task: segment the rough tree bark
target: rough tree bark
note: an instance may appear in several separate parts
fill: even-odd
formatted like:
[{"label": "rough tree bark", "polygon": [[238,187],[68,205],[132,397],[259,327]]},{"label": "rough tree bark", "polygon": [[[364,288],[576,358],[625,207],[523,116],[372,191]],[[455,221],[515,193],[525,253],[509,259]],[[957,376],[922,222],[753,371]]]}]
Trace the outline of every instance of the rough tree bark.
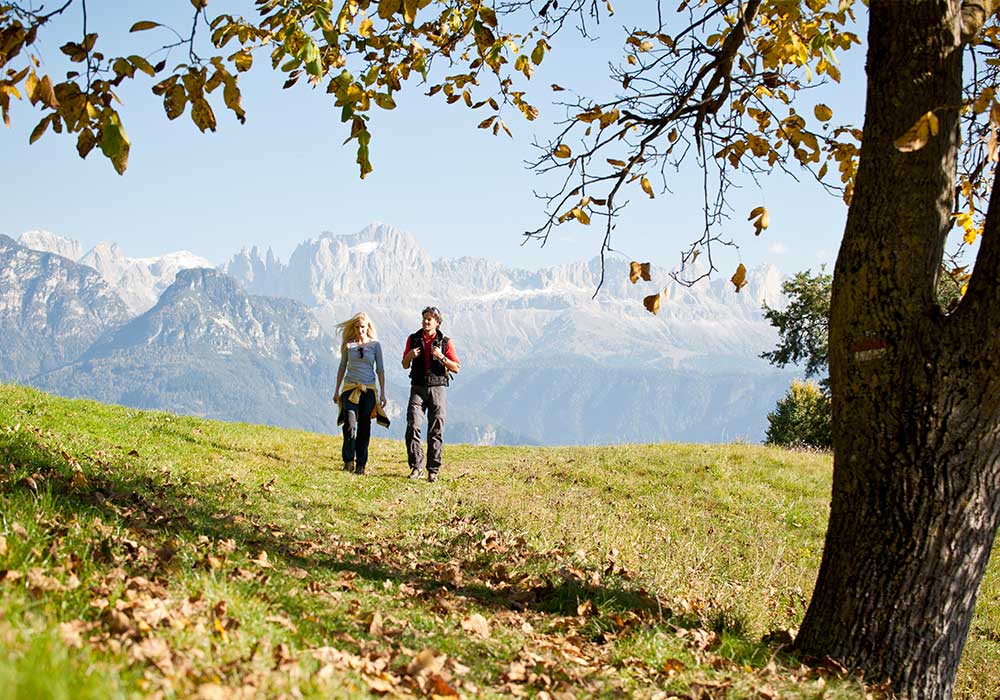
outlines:
[{"label": "rough tree bark", "polygon": [[[863,670],[870,681],[890,680],[897,693],[920,699],[950,699],[957,667],[973,615],[978,587],[990,555],[1000,514],[1000,243],[1000,184],[994,183],[984,236],[967,296],[956,312],[945,317],[935,300],[936,283],[953,205],[961,103],[963,29],[961,0],[910,2],[870,1],[867,108],[856,188],[834,274],[830,334],[830,367],[835,429],[835,454],[830,523],[816,587],[795,645],[803,653],[833,657],[849,667]],[[903,154],[893,143],[929,110],[937,116],[941,131],[921,150]]]}]

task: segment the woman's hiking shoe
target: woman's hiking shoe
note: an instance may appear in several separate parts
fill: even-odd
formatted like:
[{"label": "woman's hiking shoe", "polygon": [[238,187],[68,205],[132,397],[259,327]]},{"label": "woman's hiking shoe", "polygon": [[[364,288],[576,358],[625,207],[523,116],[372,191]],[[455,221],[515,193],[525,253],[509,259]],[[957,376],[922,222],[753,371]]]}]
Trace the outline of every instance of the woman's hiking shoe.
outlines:
[{"label": "woman's hiking shoe", "polygon": [[354,473],[357,475],[365,475],[365,467],[360,467],[356,469],[355,469]]},{"label": "woman's hiking shoe", "polygon": [[438,473],[436,472],[428,472],[427,477],[427,481],[432,483],[438,481]]},{"label": "woman's hiking shoe", "polygon": [[423,475],[423,471],[421,467],[416,467],[411,470],[409,475],[407,479],[414,480],[420,479]]},{"label": "woman's hiking shoe", "polygon": [[355,469],[355,463],[352,459],[351,461],[345,461],[344,463],[343,470],[350,473],[353,473]]}]

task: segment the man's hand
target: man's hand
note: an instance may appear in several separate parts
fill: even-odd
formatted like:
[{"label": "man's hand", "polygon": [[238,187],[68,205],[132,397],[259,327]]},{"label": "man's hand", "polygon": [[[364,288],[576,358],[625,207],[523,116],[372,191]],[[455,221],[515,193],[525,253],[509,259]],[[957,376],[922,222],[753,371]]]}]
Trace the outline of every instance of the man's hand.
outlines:
[{"label": "man's hand", "polygon": [[409,352],[410,359],[411,361],[419,356],[421,351],[421,347],[413,347]]},{"label": "man's hand", "polygon": [[379,402],[381,407],[383,408],[385,407],[387,403],[387,399],[385,395],[383,393],[380,397]]},{"label": "man's hand", "polygon": [[437,360],[441,361],[446,357],[439,346],[434,346],[432,349],[432,357]]}]

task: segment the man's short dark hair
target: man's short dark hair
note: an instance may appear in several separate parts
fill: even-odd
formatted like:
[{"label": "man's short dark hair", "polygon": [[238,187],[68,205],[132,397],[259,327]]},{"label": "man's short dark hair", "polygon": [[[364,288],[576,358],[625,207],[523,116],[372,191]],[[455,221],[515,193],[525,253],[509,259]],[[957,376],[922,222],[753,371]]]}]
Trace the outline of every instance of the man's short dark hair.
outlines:
[{"label": "man's short dark hair", "polygon": [[437,307],[433,306],[425,307],[421,313],[422,316],[429,313],[434,317],[440,326],[442,322],[442,316],[440,311]]}]

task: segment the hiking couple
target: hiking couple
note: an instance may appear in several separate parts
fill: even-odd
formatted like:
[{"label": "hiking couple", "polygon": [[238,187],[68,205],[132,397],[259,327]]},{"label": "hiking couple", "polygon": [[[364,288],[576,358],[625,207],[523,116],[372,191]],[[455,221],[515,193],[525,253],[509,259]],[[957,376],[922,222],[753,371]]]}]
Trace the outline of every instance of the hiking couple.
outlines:
[{"label": "hiking couple", "polygon": [[[442,462],[443,436],[446,413],[445,391],[452,374],[460,371],[461,365],[450,339],[441,332],[442,317],[438,308],[431,306],[422,311],[422,327],[407,338],[402,357],[402,367],[409,370],[411,386],[407,409],[407,426],[405,436],[410,480],[423,477],[424,452],[421,442],[425,411],[427,415],[427,446],[426,475],[429,482],[437,481]],[[343,440],[342,453],[345,471],[364,475],[367,463],[372,418],[385,428],[390,424],[384,410],[386,404],[385,377],[382,349],[374,326],[367,314],[362,312],[337,325],[341,335],[341,357],[333,399],[339,404],[338,425],[343,425]]]}]

